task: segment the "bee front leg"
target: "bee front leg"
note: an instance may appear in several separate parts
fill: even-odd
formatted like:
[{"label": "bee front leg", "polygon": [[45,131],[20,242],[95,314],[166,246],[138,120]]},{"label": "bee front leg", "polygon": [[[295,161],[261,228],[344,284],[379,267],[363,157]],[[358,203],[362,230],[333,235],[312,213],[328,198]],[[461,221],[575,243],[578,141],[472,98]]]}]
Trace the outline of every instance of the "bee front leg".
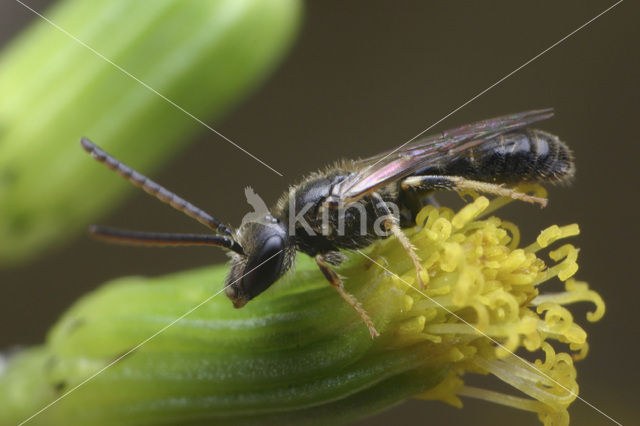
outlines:
[{"label": "bee front leg", "polygon": [[410,176],[402,181],[401,186],[402,190],[407,190],[411,188],[422,190],[453,190],[457,191],[468,190],[497,195],[527,202],[532,203],[536,203],[544,207],[547,205],[547,199],[528,195],[503,186],[502,185],[468,179],[458,176],[450,176],[429,175],[425,176]]},{"label": "bee front leg", "polygon": [[377,338],[380,334],[376,329],[371,319],[358,300],[351,294],[347,292],[344,288],[343,282],[336,272],[331,268],[325,256],[319,254],[315,256],[315,258],[317,264],[324,275],[329,282],[336,290],[343,299],[352,307],[353,307],[358,314],[367,326],[372,338]]}]

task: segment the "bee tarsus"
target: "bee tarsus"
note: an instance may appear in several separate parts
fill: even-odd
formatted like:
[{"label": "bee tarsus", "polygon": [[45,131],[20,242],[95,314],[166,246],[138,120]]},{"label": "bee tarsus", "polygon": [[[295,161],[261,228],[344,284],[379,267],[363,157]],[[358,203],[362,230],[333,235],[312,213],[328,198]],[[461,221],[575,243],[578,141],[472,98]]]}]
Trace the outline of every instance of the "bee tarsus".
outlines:
[{"label": "bee tarsus", "polygon": [[362,320],[367,326],[370,334],[372,338],[378,337],[379,333],[376,329],[371,319],[359,301],[351,294],[345,290],[342,280],[339,276],[330,266],[323,255],[318,254],[315,257],[316,262],[321,271],[330,284],[334,287],[341,297],[355,310]]},{"label": "bee tarsus", "polygon": [[402,181],[401,185],[403,189],[407,190],[412,188],[423,191],[447,190],[463,191],[468,190],[511,198],[526,202],[538,204],[545,208],[549,200],[545,198],[537,197],[522,193],[506,187],[502,184],[498,184],[467,179],[459,176],[412,176]]}]

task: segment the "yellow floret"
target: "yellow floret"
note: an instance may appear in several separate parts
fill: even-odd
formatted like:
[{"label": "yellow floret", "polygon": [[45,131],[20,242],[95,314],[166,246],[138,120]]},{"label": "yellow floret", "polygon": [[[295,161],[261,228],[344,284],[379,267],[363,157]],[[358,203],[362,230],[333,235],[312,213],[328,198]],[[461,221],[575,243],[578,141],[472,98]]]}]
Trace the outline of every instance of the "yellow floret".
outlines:
[{"label": "yellow floret", "polygon": [[[518,248],[520,235],[516,225],[486,215],[509,201],[500,198],[490,202],[487,198],[476,196],[475,200],[456,213],[449,209],[427,206],[416,217],[416,228],[406,231],[422,260],[428,276],[428,285],[425,291],[411,286],[415,280],[415,272],[407,262],[396,262],[397,251],[391,254],[388,242],[378,245],[371,255],[386,265],[406,265],[391,281],[406,292],[405,318],[397,328],[391,345],[404,346],[417,342],[433,346],[433,353],[454,366],[449,377],[436,387],[417,397],[441,400],[457,406],[462,405],[458,395],[472,396],[536,412],[545,424],[568,424],[567,406],[577,397],[576,371],[572,360],[584,358],[588,349],[586,332],[578,325],[565,305],[583,301],[593,302],[596,310],[587,314],[588,321],[597,321],[604,313],[604,304],[600,296],[584,283],[571,279],[578,269],[577,259],[579,251],[572,244],[565,244],[547,254],[553,263],[548,264],[538,256],[538,252],[563,239],[580,234],[578,225],[552,226],[542,231],[534,243],[525,248]],[[531,399],[465,386],[461,378],[465,372],[489,373],[512,385]],[[556,277],[565,282],[566,291],[561,293],[544,293],[542,287],[545,282]],[[566,345],[564,351],[557,352],[551,341]],[[522,347],[533,356],[515,355]],[[544,190],[534,187],[529,189],[544,197]]]}]

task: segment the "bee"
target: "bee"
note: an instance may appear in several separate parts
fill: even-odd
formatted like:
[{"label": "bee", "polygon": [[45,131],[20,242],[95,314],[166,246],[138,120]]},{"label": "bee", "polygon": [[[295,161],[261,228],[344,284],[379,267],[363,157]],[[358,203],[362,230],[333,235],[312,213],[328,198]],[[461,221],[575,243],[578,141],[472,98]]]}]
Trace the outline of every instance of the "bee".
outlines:
[{"label": "bee", "polygon": [[419,256],[401,229],[411,225],[417,213],[432,193],[445,190],[462,191],[469,190],[511,198],[545,206],[548,200],[516,191],[508,186],[525,182],[552,183],[567,181],[574,175],[575,169],[572,152],[558,137],[541,130],[527,128],[530,124],[549,118],[554,114],[550,108],[507,115],[463,126],[420,139],[396,149],[366,159],[342,161],[323,171],[312,173],[284,194],[271,212],[265,211],[255,220],[245,221],[235,230],[116,159],[85,138],[81,140],[81,146],[97,160],[143,190],[208,227],[214,234],[173,234],[140,232],[93,226],[89,230],[94,237],[111,242],[147,246],[214,245],[229,251],[231,267],[225,285],[226,294],[236,308],[240,308],[267,289],[291,268],[298,251],[313,257],[329,283],[358,314],[374,339],[379,334],[370,317],[355,297],[346,290],[340,277],[334,270],[345,258],[343,251],[365,248],[375,240],[395,236],[415,265],[418,284],[424,287],[421,277],[424,273]]}]

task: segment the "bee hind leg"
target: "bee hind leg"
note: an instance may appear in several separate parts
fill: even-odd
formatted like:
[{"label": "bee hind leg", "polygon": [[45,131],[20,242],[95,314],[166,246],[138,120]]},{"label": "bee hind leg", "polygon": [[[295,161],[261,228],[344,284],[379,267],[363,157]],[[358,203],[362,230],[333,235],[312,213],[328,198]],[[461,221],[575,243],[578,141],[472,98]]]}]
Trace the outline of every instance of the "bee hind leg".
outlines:
[{"label": "bee hind leg", "polygon": [[376,329],[371,319],[359,301],[351,294],[345,290],[342,280],[338,275],[331,267],[324,256],[320,254],[315,256],[316,263],[326,278],[344,300],[352,307],[353,307],[368,328],[372,338],[377,338],[380,334]]},{"label": "bee hind leg", "polygon": [[513,190],[502,185],[498,184],[467,179],[459,176],[448,176],[429,175],[425,176],[411,176],[403,180],[400,187],[404,190],[412,188],[422,190],[454,190],[456,191],[469,190],[501,196],[532,203],[536,203],[544,207],[547,205],[547,199],[533,196]]}]

